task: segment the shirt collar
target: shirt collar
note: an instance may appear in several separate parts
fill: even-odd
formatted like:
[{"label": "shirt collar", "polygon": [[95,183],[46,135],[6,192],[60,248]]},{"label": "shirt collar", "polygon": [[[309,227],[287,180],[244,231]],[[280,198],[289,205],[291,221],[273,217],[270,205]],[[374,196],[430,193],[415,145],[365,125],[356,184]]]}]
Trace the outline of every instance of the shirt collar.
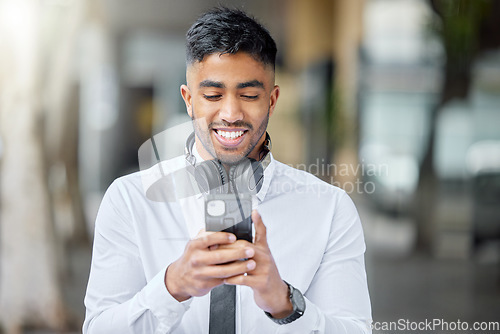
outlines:
[{"label": "shirt collar", "polygon": [[269,152],[265,159],[262,162],[262,163],[264,170],[264,180],[261,188],[257,194],[258,199],[261,203],[264,199],[270,186],[271,180],[274,174],[274,170],[276,165],[276,161],[273,156],[271,152]]},{"label": "shirt collar", "polygon": [[202,158],[198,151],[196,146],[197,146],[195,142],[192,148],[192,155],[197,159],[195,160],[198,164],[201,160],[202,161],[206,160]]}]

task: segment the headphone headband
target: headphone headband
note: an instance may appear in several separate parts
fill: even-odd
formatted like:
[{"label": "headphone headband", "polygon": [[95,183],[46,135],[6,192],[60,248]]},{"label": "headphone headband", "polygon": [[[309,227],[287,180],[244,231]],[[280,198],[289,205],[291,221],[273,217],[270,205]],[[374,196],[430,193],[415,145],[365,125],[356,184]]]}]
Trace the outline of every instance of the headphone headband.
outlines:
[{"label": "headphone headband", "polygon": [[196,158],[192,153],[192,148],[194,147],[195,139],[195,134],[193,131],[188,137],[186,141],[185,150],[185,158],[188,162],[190,165],[195,166],[196,162]]}]

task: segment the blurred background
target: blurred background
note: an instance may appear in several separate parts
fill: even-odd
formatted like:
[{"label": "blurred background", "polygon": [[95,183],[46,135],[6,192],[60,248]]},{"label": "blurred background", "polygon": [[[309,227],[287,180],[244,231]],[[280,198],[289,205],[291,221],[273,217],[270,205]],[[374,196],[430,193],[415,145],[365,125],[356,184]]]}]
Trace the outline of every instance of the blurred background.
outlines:
[{"label": "blurred background", "polygon": [[89,272],[94,218],[105,190],[115,178],[139,170],[137,150],[151,136],[188,120],[178,87],[185,81],[184,36],[191,23],[205,10],[219,4],[242,8],[257,17],[270,31],[278,45],[277,83],[283,92],[268,129],[273,139],[273,154],[279,161],[310,172],[344,189],[353,197],[362,219],[368,249],[366,259],[374,322],[435,320],[500,322],[500,19],[500,0],[258,0],[250,1],[182,0],[0,0],[0,328],[2,333],[79,333],[84,315],[83,299]]}]

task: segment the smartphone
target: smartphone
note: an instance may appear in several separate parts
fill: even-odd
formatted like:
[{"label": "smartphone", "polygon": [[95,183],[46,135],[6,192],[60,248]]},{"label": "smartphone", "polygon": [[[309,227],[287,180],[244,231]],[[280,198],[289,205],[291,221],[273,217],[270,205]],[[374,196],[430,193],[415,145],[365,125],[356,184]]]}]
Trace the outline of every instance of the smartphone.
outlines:
[{"label": "smartphone", "polygon": [[251,214],[252,208],[252,195],[243,193],[238,195],[232,194],[211,194],[205,195],[205,217],[206,231],[221,231],[235,234],[236,238],[246,240],[252,243],[253,239]]}]

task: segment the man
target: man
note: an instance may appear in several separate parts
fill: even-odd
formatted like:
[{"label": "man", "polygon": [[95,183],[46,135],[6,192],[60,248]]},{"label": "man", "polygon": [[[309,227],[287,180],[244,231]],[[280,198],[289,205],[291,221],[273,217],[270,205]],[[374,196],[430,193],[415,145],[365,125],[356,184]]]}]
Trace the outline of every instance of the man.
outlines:
[{"label": "man", "polygon": [[96,221],[93,259],[85,303],[87,310],[83,333],[207,333],[217,317],[212,317],[212,295],[223,287],[236,286],[236,307],[234,329],[236,333],[370,333],[371,312],[364,265],[365,247],[361,225],[355,207],[344,191],[327,184],[308,174],[279,163],[266,152],[266,128],[277,102],[280,90],[274,81],[276,46],[268,31],[242,11],[219,8],[207,12],[196,21],[187,33],[187,85],[181,85],[181,93],[196,134],[191,153],[195,165],[203,161],[219,161],[226,170],[246,157],[261,161],[266,159],[263,182],[256,196],[257,209],[252,212],[255,234],[254,243],[236,239],[232,233],[220,232],[197,234],[185,224],[190,220],[203,227],[204,219],[193,218],[203,205],[203,199],[190,202],[180,201],[159,203],[149,200],[142,191],[141,180],[145,171],[120,178],[111,185],[104,198]]}]

